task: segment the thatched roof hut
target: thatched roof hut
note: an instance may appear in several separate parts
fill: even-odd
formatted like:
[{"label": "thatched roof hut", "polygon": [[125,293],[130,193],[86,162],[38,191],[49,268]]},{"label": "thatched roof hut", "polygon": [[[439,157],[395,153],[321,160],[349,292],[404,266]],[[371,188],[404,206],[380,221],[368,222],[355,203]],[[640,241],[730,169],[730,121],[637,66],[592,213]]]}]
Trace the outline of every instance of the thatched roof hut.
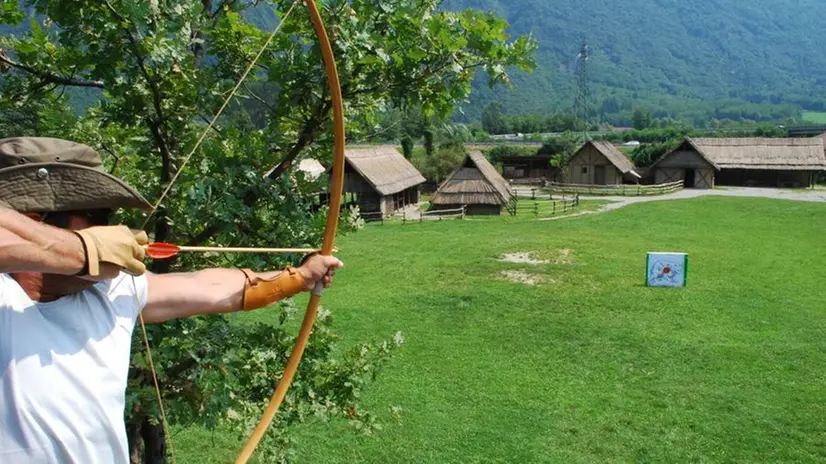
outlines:
[{"label": "thatched roof hut", "polygon": [[417,203],[419,197],[418,186],[426,181],[422,175],[394,146],[385,145],[360,148],[346,148],[345,153],[345,180],[344,187],[345,193],[353,194],[362,211],[369,212],[381,212],[387,215],[407,205]]},{"label": "thatched roof hut", "polygon": [[501,208],[512,201],[513,195],[510,185],[484,156],[480,151],[471,151],[464,159],[461,165],[457,167],[439,187],[431,199],[432,209],[452,209],[467,206],[466,214],[492,214],[497,215],[501,213]]},{"label": "thatched roof hut", "polygon": [[564,171],[563,182],[573,184],[602,185],[617,185],[625,183],[637,183],[641,178],[632,161],[611,143],[607,141],[588,141],[581,146],[566,164]]},{"label": "thatched roof hut", "polygon": [[654,171],[656,183],[684,180],[686,187],[713,188],[715,184],[780,187],[802,187],[811,185],[816,172],[826,170],[826,152],[823,139],[819,137],[805,138],[697,138],[687,137],[678,147],[660,157],[649,169]]}]

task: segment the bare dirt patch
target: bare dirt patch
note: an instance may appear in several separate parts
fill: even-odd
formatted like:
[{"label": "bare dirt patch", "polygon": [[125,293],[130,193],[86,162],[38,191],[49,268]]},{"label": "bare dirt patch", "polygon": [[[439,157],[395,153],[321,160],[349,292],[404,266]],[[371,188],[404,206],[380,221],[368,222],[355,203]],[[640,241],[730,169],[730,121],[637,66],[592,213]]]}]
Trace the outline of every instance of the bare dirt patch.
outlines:
[{"label": "bare dirt patch", "polygon": [[532,251],[528,252],[521,252],[507,253],[503,254],[498,257],[500,261],[512,263],[537,265],[544,264],[574,264],[573,252],[569,249],[559,249],[552,254],[556,255],[551,259],[541,259],[537,256],[537,252]]},{"label": "bare dirt patch", "polygon": [[553,283],[554,281],[543,276],[529,274],[523,271],[505,270],[500,272],[500,276],[501,276],[515,283],[520,283],[530,285],[536,285],[546,283]]},{"label": "bare dirt patch", "polygon": [[568,249],[559,249],[557,256],[553,261],[554,264],[572,264],[573,262],[572,250]]},{"label": "bare dirt patch", "polygon": [[513,263],[534,264],[545,264],[550,261],[544,260],[540,260],[535,257],[535,252],[517,252],[515,253],[507,253],[500,256],[499,259],[501,261]]}]

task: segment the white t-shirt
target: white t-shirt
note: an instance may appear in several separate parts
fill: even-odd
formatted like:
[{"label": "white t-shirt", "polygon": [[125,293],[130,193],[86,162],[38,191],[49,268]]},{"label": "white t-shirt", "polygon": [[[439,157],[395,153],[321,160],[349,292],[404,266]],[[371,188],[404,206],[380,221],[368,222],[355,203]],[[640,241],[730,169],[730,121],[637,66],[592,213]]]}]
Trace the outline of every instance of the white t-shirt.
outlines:
[{"label": "white t-shirt", "polygon": [[0,463],[43,464],[81,463],[86,464],[127,464],[129,455],[124,419],[125,393],[130,359],[131,339],[136,320],[147,301],[146,275],[134,278],[124,273],[110,281],[100,282],[83,292],[45,303],[33,302],[9,274],[0,274]]}]

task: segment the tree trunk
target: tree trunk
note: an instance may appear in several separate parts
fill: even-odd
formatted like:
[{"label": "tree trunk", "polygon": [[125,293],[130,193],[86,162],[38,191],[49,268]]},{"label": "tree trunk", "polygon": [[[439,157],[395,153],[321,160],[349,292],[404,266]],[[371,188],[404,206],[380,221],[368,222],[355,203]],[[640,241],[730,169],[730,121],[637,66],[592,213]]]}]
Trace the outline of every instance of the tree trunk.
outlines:
[{"label": "tree trunk", "polygon": [[145,418],[141,426],[141,437],[143,438],[144,452],[143,464],[166,464],[166,443],[163,428],[161,424],[155,425],[149,422],[148,418]]},{"label": "tree trunk", "polygon": [[131,421],[127,422],[126,429],[127,427],[127,438],[129,446],[130,464],[141,464],[141,459],[140,461],[142,446],[142,438],[140,435],[140,421],[135,421],[134,416]]}]

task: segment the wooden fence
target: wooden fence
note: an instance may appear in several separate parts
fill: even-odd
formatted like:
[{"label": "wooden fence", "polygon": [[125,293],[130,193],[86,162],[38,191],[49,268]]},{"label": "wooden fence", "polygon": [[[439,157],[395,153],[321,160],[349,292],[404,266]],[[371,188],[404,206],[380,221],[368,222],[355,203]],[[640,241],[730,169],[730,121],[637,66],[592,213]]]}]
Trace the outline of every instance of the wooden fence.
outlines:
[{"label": "wooden fence", "polygon": [[383,226],[385,218],[384,214],[380,211],[376,211],[372,212],[361,212],[359,213],[364,222],[376,222],[380,221]]},{"label": "wooden fence", "polygon": [[549,217],[567,213],[579,206],[579,195],[575,195],[567,198],[549,199],[540,198],[533,201],[523,200],[516,201],[513,206],[509,211],[512,216],[532,215],[536,218],[543,217]]},{"label": "wooden fence", "polygon": [[579,196],[579,193],[573,192],[574,193],[562,192],[553,192],[546,189],[536,188],[532,188],[528,191],[525,187],[521,189],[515,189],[512,191],[513,197],[512,196],[513,201],[517,201],[521,199],[529,198],[533,200],[541,199],[554,200],[564,200]]},{"label": "wooden fence", "polygon": [[419,214],[417,219],[414,217],[408,218],[406,213],[403,213],[402,220],[404,225],[408,222],[417,222],[421,223],[425,220],[442,220],[446,218],[453,218],[464,219],[466,215],[466,206],[462,206],[461,208],[440,210],[424,211]]},{"label": "wooden fence", "polygon": [[524,185],[528,186],[535,185],[540,185],[538,186],[544,185],[548,181],[544,178],[519,178],[509,179],[508,182],[512,185]]},{"label": "wooden fence", "polygon": [[682,180],[668,183],[652,185],[600,185],[578,184],[548,183],[546,190],[557,193],[570,194],[593,195],[635,196],[660,195],[672,193],[684,189],[684,184]]}]

